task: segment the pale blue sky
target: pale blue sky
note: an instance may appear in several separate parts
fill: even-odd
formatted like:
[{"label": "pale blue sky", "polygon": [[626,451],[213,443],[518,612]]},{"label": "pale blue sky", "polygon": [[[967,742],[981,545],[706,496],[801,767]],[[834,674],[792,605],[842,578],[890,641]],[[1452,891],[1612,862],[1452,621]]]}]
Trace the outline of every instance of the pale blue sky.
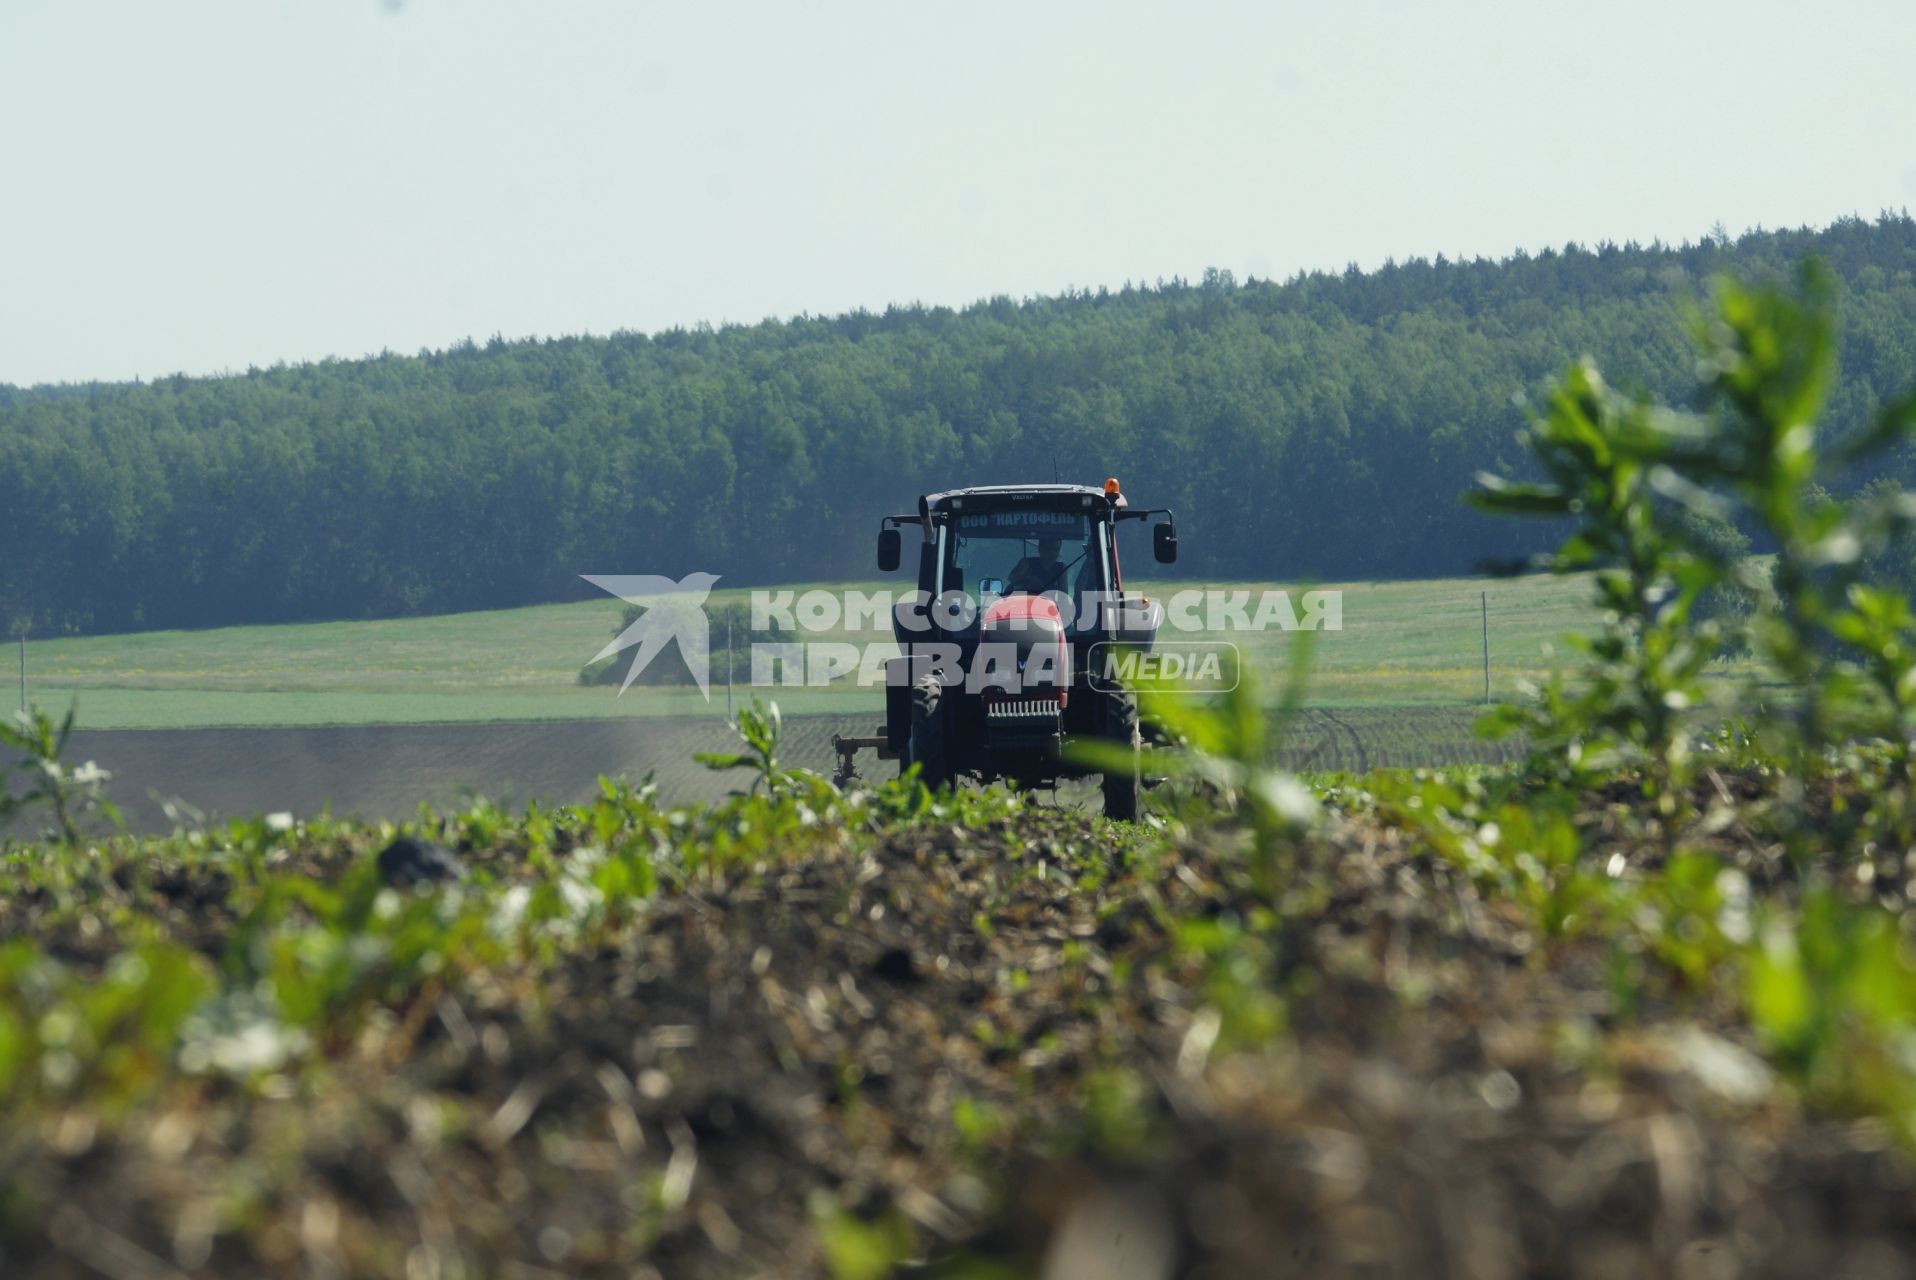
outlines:
[{"label": "pale blue sky", "polygon": [[1810,5],[1749,0],[1227,3],[649,4],[602,0],[278,0],[0,0],[0,380],[17,384],[217,370],[481,339],[744,321],[913,300],[949,304],[1227,268],[1261,276],[1423,255],[1494,255],[1568,241],[1694,239],[1712,226],[1793,225],[1916,203],[1916,7],[1907,0]]}]

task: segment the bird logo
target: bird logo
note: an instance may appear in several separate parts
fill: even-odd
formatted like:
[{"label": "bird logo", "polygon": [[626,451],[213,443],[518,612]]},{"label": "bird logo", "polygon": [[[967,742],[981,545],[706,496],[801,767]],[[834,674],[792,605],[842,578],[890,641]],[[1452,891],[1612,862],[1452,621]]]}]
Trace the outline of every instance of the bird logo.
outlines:
[{"label": "bird logo", "polygon": [[709,702],[709,623],[702,606],[719,575],[695,571],[678,581],[657,575],[581,575],[583,579],[645,611],[594,657],[594,663],[636,645],[636,651],[619,690],[620,696],[669,642],[676,639],[682,657],[703,695]]}]

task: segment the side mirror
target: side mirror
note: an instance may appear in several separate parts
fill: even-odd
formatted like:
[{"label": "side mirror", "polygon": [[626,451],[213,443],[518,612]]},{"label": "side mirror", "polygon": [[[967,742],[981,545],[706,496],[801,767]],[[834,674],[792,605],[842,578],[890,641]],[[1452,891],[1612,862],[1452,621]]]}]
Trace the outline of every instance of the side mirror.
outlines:
[{"label": "side mirror", "polygon": [[1155,561],[1162,564],[1170,564],[1176,562],[1178,555],[1178,540],[1175,526],[1171,524],[1161,524],[1154,527],[1153,535],[1153,548]]},{"label": "side mirror", "polygon": [[881,572],[891,572],[898,569],[901,559],[902,540],[900,531],[894,527],[885,527],[879,532],[877,548],[877,566]]}]

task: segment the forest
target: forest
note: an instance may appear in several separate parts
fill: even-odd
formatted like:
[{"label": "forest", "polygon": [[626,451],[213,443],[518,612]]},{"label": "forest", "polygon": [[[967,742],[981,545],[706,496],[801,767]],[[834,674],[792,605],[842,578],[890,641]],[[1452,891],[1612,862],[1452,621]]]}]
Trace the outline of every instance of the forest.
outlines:
[{"label": "forest", "polygon": [[[1491,260],[1412,259],[1377,269],[1239,282],[1231,273],[963,307],[910,306],[736,326],[480,344],[132,383],[0,388],[0,629],[41,635],[452,612],[582,597],[581,573],[721,573],[728,584],[869,577],[875,521],[927,490],[971,483],[1122,478],[1136,500],[1178,511],[1186,575],[1289,580],[1437,575],[1544,550],[1562,528],[1502,525],[1459,501],[1476,473],[1527,478],[1519,434],[1547,383],[1576,357],[1595,357],[1618,387],[1650,399],[1690,403],[1698,380],[1690,320],[1721,272],[1761,280],[1813,254],[1840,284],[1841,361],[1824,423],[1836,439],[1853,432],[1916,371],[1916,221],[1904,212],[1791,231],[1715,232],[1682,246],[1597,244]],[[1906,447],[1855,475],[1916,481]]]}]

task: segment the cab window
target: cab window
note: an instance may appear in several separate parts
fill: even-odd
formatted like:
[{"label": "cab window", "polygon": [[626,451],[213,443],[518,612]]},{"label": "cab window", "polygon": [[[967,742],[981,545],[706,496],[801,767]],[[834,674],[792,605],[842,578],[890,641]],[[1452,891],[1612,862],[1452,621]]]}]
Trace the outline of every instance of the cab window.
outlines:
[{"label": "cab window", "polygon": [[947,525],[940,591],[961,590],[980,611],[996,598],[1022,594],[1052,596],[1071,620],[1073,632],[1092,622],[1085,600],[1103,591],[1107,571],[1101,524],[1080,513],[1015,511],[959,514]]}]

